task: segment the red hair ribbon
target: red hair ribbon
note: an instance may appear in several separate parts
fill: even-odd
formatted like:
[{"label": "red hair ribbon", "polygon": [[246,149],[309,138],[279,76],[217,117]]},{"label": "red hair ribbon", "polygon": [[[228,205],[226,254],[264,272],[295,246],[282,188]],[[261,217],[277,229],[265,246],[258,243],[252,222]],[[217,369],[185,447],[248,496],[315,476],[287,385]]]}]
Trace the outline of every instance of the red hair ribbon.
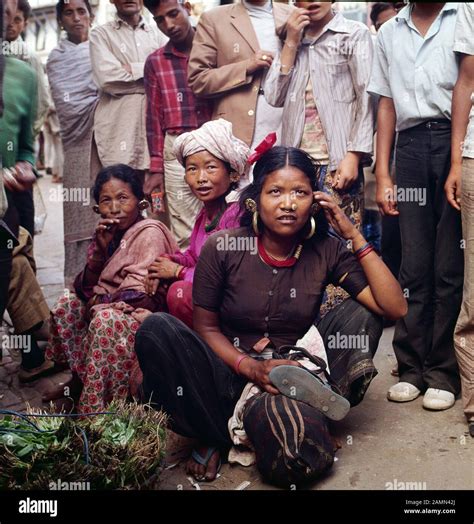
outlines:
[{"label": "red hair ribbon", "polygon": [[248,161],[249,164],[252,164],[259,160],[268,150],[272,148],[275,143],[277,139],[277,135],[275,131],[266,136],[264,140],[256,147],[253,153],[249,156]]}]

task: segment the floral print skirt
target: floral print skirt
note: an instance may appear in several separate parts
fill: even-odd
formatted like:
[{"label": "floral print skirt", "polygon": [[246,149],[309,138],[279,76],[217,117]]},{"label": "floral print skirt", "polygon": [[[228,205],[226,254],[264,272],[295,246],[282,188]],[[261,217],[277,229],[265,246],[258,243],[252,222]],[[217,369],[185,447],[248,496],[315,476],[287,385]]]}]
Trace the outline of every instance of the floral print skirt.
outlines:
[{"label": "floral print skirt", "polygon": [[126,399],[129,394],[129,382],[130,372],[137,358],[134,350],[135,334],[141,324],[129,314],[111,307],[97,311],[90,321],[86,321],[86,306],[73,292],[66,292],[59,300],[52,310],[50,339],[46,352],[46,357],[58,363],[67,363],[70,369],[79,376],[83,384],[83,388],[77,408],[79,413],[89,413],[103,410],[112,399]]}]

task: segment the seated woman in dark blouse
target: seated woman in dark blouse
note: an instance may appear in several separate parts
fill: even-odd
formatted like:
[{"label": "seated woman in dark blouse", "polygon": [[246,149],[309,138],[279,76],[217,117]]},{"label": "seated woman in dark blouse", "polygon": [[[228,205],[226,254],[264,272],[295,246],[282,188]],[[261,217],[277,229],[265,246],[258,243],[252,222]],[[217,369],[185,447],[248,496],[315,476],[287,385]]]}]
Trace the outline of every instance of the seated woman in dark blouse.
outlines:
[{"label": "seated woman in dark blouse", "polygon": [[[255,165],[253,183],[243,192],[240,203],[244,212],[240,229],[217,232],[205,243],[196,269],[193,292],[195,333],[170,315],[161,313],[149,316],[137,332],[136,351],[144,375],[143,394],[156,407],[162,407],[170,416],[174,432],[198,439],[201,445],[195,449],[187,465],[188,472],[203,480],[214,480],[220,463],[220,455],[234,443],[246,442],[254,453],[258,469],[269,482],[284,486],[312,481],[333,464],[334,453],[325,415],[311,404],[282,395],[270,378],[271,370],[278,366],[299,366],[298,362],[279,357],[284,345],[294,345],[315,323],[326,284],[341,285],[352,297],[324,316],[316,326],[325,343],[332,382],[339,393],[353,405],[359,403],[376,372],[372,362],[382,331],[381,315],[393,319],[404,316],[407,307],[398,282],[331,197],[317,190],[317,168],[306,153],[295,148],[275,147],[264,153]],[[243,439],[236,440],[229,430],[241,405]],[[351,336],[366,337],[367,346],[349,349],[337,342]],[[327,221],[341,237],[350,243],[355,255],[338,239],[327,235]],[[249,384],[258,386],[257,393],[248,399]]]}]

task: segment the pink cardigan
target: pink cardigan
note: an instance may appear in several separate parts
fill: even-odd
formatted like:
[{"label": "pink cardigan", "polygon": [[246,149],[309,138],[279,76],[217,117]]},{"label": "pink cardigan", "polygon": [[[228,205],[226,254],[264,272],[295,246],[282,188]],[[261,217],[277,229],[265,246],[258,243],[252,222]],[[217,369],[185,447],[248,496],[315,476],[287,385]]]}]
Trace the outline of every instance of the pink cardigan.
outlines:
[{"label": "pink cardigan", "polygon": [[183,253],[177,252],[168,257],[173,261],[185,267],[185,274],[184,281],[192,282],[194,274],[195,267],[202,248],[209,236],[218,231],[240,227],[240,216],[238,203],[234,202],[229,205],[221,217],[216,228],[208,233],[205,231],[206,219],[207,219],[204,207],[196,218],[196,222],[192,232],[188,249]]}]

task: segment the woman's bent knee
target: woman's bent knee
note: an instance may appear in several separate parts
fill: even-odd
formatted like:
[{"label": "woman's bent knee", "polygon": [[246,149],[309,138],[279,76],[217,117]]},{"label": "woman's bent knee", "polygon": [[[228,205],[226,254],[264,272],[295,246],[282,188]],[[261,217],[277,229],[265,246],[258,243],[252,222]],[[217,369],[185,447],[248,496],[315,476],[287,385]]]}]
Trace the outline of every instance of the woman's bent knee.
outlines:
[{"label": "woman's bent knee", "polygon": [[169,344],[162,342],[167,340],[171,321],[172,324],[176,319],[171,314],[160,312],[148,316],[137,330],[135,338],[135,351],[140,361],[152,354],[155,355],[163,349],[169,348]]}]

